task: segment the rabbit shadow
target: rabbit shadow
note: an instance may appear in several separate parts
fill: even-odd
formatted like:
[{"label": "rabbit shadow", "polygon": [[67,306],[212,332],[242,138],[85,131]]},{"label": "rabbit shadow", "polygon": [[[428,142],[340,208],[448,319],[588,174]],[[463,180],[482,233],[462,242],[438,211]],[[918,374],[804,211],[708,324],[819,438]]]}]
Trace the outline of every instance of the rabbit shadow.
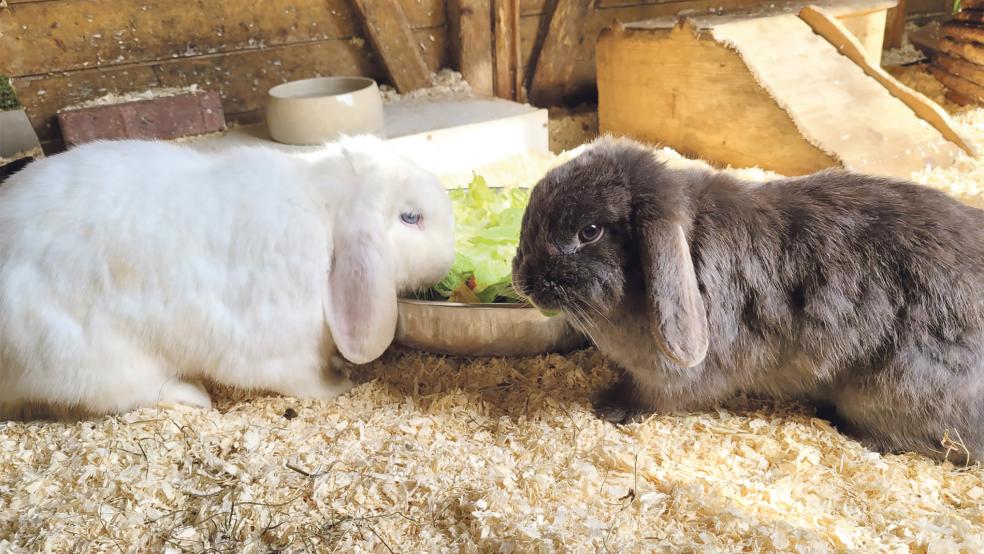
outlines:
[{"label": "rabbit shadow", "polygon": [[412,398],[417,406],[426,411],[448,394],[463,393],[483,412],[490,417],[536,417],[550,406],[579,405],[590,406],[597,393],[613,383],[619,370],[593,347],[568,353],[513,358],[444,356],[428,354],[395,347],[373,363],[351,368],[351,376],[358,384],[375,380],[390,389],[395,396]]}]

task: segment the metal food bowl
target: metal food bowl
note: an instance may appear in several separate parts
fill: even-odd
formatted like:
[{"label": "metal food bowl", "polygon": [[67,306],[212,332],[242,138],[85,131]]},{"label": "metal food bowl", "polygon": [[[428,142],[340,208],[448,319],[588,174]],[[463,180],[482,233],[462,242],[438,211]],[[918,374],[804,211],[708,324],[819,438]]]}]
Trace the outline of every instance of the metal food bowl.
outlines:
[{"label": "metal food bowl", "polygon": [[519,303],[475,304],[407,299],[398,299],[398,317],[395,341],[404,346],[433,353],[463,356],[529,356],[547,353],[565,353],[587,346],[586,338],[570,326],[563,315],[548,317],[528,305]]}]

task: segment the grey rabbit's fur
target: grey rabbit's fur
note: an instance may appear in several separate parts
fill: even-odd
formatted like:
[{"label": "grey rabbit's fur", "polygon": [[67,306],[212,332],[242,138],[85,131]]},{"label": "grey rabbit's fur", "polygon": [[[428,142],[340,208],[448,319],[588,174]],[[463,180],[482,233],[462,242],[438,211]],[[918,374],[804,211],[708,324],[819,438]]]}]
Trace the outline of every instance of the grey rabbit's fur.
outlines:
[{"label": "grey rabbit's fur", "polygon": [[[759,184],[744,182],[717,171],[669,169],[657,161],[651,151],[629,140],[602,138],[580,156],[550,171],[534,189],[523,222],[520,244],[513,266],[515,288],[543,309],[560,309],[628,373],[605,400],[622,406],[659,412],[705,410],[738,393],[805,399],[835,409],[839,428],[881,452],[916,451],[938,459],[947,453],[941,442],[945,435],[967,447],[949,455],[955,461],[984,460],[984,213],[928,188],[911,183],[832,170]],[[592,223],[604,229],[598,240],[585,230]]]}]

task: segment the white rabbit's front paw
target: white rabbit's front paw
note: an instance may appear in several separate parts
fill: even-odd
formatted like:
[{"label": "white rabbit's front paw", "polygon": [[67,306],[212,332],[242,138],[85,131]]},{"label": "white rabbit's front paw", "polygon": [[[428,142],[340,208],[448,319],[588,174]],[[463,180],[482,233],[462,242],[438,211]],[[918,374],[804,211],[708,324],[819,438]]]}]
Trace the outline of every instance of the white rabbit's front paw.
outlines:
[{"label": "white rabbit's front paw", "polygon": [[157,402],[158,406],[180,405],[200,408],[208,410],[212,408],[212,401],[208,392],[200,383],[180,380],[173,380],[165,383],[161,389]]},{"label": "white rabbit's front paw", "polygon": [[333,400],[339,396],[348,392],[357,385],[352,381],[336,374],[319,375],[314,379],[297,381],[278,387],[277,392],[284,395],[304,399],[311,399],[327,401]]}]

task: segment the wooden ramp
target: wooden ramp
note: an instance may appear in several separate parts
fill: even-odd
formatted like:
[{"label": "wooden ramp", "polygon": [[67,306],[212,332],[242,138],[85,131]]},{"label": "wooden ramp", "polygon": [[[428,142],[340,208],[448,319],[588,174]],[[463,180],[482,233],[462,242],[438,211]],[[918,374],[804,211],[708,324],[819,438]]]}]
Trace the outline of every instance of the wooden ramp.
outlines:
[{"label": "wooden ramp", "polygon": [[949,166],[963,152],[972,153],[939,106],[886,74],[841,23],[820,9],[810,7],[794,13],[776,15],[740,14],[691,18],[680,21],[648,21],[609,28],[599,40],[597,51],[600,130],[669,146],[684,153],[717,163],[735,166],[756,166],[789,175],[805,174],[835,165],[871,174],[904,177],[926,166]]}]

